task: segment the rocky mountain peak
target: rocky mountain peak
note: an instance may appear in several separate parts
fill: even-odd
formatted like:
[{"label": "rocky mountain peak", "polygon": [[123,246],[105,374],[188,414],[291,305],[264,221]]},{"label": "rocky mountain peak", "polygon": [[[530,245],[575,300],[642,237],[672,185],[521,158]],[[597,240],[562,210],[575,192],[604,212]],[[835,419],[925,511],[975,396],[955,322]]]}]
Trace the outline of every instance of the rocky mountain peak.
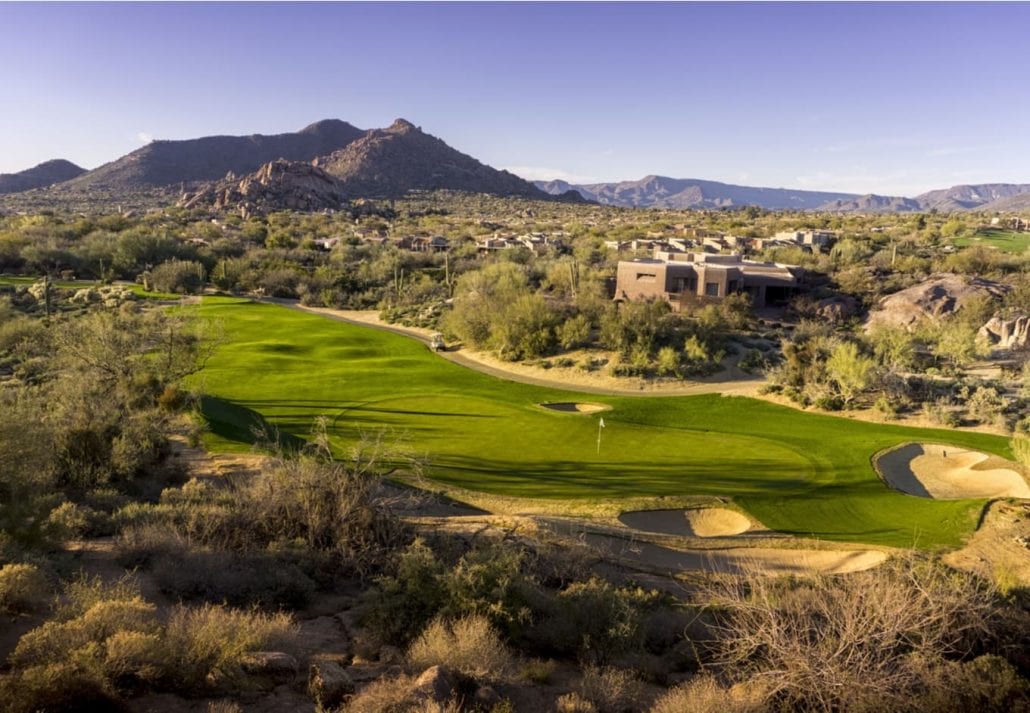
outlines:
[{"label": "rocky mountain peak", "polygon": [[402,118],[398,118],[385,130],[391,133],[396,133],[401,134],[419,131],[419,129],[412,123]]}]

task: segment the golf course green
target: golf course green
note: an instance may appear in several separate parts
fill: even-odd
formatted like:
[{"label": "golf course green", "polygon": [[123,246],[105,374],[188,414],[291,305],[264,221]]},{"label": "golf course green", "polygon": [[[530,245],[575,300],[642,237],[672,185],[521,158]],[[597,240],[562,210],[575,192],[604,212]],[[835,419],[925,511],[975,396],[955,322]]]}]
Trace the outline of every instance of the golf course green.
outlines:
[{"label": "golf course green", "polygon": [[[429,460],[429,477],[442,483],[500,495],[580,501],[642,496],[716,495],[730,497],[768,527],[789,534],[841,541],[923,548],[955,547],[974,529],[984,501],[936,501],[908,496],[888,489],[875,474],[870,458],[882,449],[910,441],[951,443],[1010,457],[1004,438],[968,432],[906,428],[811,414],[749,398],[712,395],[669,397],[620,397],[576,394],[502,380],[445,361],[414,339],[366,327],[350,325],[279,306],[239,299],[208,297],[194,310],[221,323],[227,338],[192,383],[204,395],[203,409],[210,426],[206,444],[214,451],[248,450],[254,425],[263,419],[287,434],[307,437],[317,416],[327,417],[334,444],[341,452],[363,435],[383,432]],[[578,401],[608,405],[612,409],[592,415],[540,408],[538,404]],[[605,422],[598,454],[599,417]]]}]

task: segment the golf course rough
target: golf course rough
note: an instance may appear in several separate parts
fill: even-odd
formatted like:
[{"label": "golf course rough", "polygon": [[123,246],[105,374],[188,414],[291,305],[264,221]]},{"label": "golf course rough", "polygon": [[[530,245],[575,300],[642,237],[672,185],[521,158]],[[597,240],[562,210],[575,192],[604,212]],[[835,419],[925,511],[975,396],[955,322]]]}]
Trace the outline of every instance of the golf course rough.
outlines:
[{"label": "golf course rough", "polygon": [[[206,394],[203,409],[211,427],[206,441],[211,450],[249,450],[252,427],[263,423],[299,437],[308,436],[316,418],[326,416],[334,445],[341,454],[365,434],[384,433],[411,452],[429,457],[429,477],[449,485],[500,495],[584,501],[643,496],[727,496],[767,527],[787,534],[891,546],[956,547],[974,529],[984,501],[941,501],[908,497],[885,486],[871,466],[874,453],[914,440],[943,442],[1008,457],[1006,439],[977,433],[906,428],[811,414],[753,399],[712,395],[673,397],[590,396],[590,402],[611,406],[611,411],[579,417],[539,407],[545,403],[579,403],[583,395],[498,379],[443,360],[412,338],[238,298],[205,298],[196,311],[220,323],[227,338],[194,380],[194,387]],[[598,449],[598,421],[605,420]]]}]

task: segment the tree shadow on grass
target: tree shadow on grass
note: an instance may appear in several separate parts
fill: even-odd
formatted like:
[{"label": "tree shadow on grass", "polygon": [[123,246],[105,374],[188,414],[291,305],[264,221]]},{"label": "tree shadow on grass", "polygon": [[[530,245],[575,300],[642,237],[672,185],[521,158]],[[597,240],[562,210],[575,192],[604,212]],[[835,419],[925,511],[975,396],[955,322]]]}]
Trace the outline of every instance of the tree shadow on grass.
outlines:
[{"label": "tree shadow on grass", "polygon": [[234,402],[213,396],[205,395],[200,398],[200,410],[208,425],[210,432],[226,440],[251,444],[266,441],[276,443],[285,450],[298,450],[306,444],[303,439],[270,423],[260,413]]}]

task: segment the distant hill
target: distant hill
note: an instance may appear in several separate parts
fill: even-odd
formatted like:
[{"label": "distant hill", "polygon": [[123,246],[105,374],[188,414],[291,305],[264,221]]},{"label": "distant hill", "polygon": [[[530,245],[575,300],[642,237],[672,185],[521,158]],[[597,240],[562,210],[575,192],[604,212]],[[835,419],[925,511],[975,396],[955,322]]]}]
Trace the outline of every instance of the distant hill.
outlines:
[{"label": "distant hill", "polygon": [[1030,191],[992,201],[984,206],[980,209],[994,212],[1026,212],[1030,211]]},{"label": "distant hill", "polygon": [[910,198],[883,196],[872,194],[859,196],[849,199],[839,199],[820,206],[818,210],[829,212],[847,212],[870,213],[895,212],[918,212],[922,210],[918,201]]},{"label": "distant hill", "polygon": [[992,204],[1003,201],[1030,192],[1030,184],[998,184],[989,184],[956,185],[951,188],[927,192],[916,197],[923,210],[936,209],[940,212],[945,212],[986,209],[993,210]]},{"label": "distant hill", "polygon": [[60,189],[69,191],[102,189],[128,191],[222,179],[229,173],[240,175],[252,173],[265,164],[278,159],[308,161],[340,149],[363,135],[363,131],[341,120],[326,120],[312,124],[297,132],[274,135],[230,136],[216,136],[174,141],[155,141],[114,161],[64,183]]},{"label": "distant hill", "polygon": [[7,174],[0,174],[0,194],[14,193],[52,185],[72,179],[84,174],[86,170],[69,161],[62,159],[54,159],[20,172]]},{"label": "distant hill", "polygon": [[573,190],[589,200],[604,204],[626,207],[648,207],[674,209],[707,208],[726,208],[754,206],[772,210],[806,210],[836,212],[917,212],[935,209],[941,212],[976,210],[1026,210],[1030,205],[1030,184],[995,184],[961,185],[922,194],[913,198],[870,194],[864,195],[775,188],[750,187],[696,179],[677,179],[652,175],[636,181],[574,185],[560,180],[534,182],[538,188],[552,194]]},{"label": "distant hill", "polygon": [[726,208],[752,206],[774,209],[816,210],[828,203],[859,198],[851,194],[772,188],[749,187],[697,179],[680,179],[651,175],[637,181],[575,185],[563,181],[537,182],[537,187],[552,194],[574,189],[588,200],[603,204],[633,207],[649,207],[673,209],[704,208]]},{"label": "distant hill", "polygon": [[359,139],[318,161],[318,166],[342,180],[352,196],[379,197],[399,196],[413,190],[432,190],[443,189],[508,196],[544,199],[551,197],[531,183],[511,173],[490,167],[452,148],[440,139],[428,134],[404,119],[398,119],[385,129],[371,130]]}]

